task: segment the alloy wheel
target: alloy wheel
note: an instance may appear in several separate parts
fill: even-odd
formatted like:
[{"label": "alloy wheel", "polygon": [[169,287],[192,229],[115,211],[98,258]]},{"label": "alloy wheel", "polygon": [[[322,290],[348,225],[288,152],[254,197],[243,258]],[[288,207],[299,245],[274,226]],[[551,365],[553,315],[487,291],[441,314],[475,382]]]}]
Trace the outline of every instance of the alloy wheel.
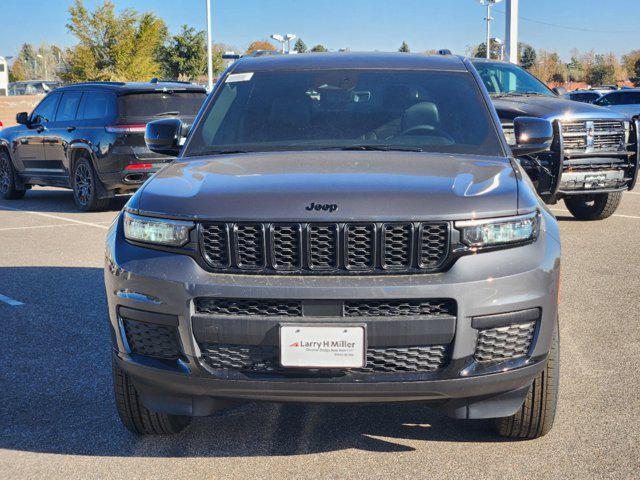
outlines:
[{"label": "alloy wheel", "polygon": [[75,190],[78,200],[81,205],[86,205],[90,202],[93,188],[92,181],[92,176],[89,167],[84,163],[80,163],[77,167],[75,172],[74,181]]},{"label": "alloy wheel", "polygon": [[8,162],[7,158],[2,157],[0,160],[0,192],[5,193],[9,191],[11,184],[11,173]]}]

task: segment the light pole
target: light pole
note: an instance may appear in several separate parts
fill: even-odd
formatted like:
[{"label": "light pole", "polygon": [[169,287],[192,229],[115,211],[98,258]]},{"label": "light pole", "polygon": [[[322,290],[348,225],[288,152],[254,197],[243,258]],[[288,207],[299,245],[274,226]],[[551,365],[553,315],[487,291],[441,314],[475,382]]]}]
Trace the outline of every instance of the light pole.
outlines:
[{"label": "light pole", "polygon": [[284,55],[285,51],[285,44],[286,40],[285,37],[279,34],[273,34],[269,37],[271,38],[280,43],[281,43],[281,51]]},{"label": "light pole", "polygon": [[297,37],[295,36],[297,35],[288,33],[284,37],[287,43],[287,53],[290,53],[291,51],[291,41]]},{"label": "light pole", "polygon": [[479,0],[481,5],[487,6],[487,15],[485,19],[487,23],[486,30],[486,58],[490,60],[490,42],[491,38],[490,33],[490,23],[492,19],[491,14],[491,7],[495,4],[500,2],[502,0]]},{"label": "light pole", "polygon": [[208,86],[208,91],[211,92],[213,88],[213,73],[212,50],[212,39],[211,16],[211,7],[210,0],[205,0],[206,4],[207,30],[207,52]]}]

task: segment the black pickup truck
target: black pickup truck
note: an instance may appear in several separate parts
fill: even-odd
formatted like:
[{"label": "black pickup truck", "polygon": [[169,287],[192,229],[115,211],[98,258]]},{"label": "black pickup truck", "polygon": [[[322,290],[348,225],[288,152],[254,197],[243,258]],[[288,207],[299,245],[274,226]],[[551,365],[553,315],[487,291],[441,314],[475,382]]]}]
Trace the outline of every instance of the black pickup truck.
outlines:
[{"label": "black pickup truck", "polygon": [[623,191],[634,188],[638,172],[639,146],[639,124],[637,120],[630,122],[616,112],[597,106],[563,99],[527,71],[513,64],[493,60],[473,59],[473,63],[489,92],[502,124],[508,143],[515,142],[513,119],[520,116],[538,117],[552,121],[554,129],[554,139],[551,151],[518,158],[528,174],[545,203],[554,204],[562,199],[573,216],[581,220],[598,220],[606,218],[613,214],[619,205]]}]

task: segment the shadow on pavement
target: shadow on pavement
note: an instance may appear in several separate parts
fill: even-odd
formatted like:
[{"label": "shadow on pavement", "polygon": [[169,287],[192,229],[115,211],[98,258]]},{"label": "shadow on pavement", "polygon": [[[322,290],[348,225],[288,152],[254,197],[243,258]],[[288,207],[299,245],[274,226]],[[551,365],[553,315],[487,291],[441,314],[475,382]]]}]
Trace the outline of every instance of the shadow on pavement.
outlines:
[{"label": "shadow on pavement", "polygon": [[0,289],[4,295],[22,299],[25,305],[13,307],[0,303],[0,317],[3,321],[3,332],[0,336],[0,387],[2,391],[0,406],[0,449],[76,455],[165,457],[216,457],[292,455],[349,449],[383,452],[413,451],[410,441],[497,442],[502,440],[486,431],[483,423],[455,422],[421,404],[358,406],[288,405],[248,403],[207,418],[196,418],[188,429],[174,437],[137,438],[124,429],[117,417],[112,396],[110,364],[110,338],[101,268],[17,267],[0,269]]},{"label": "shadow on pavement", "polygon": [[[62,213],[82,213],[75,204],[72,191],[67,189],[47,188],[34,188],[26,193],[25,197],[19,200],[2,200],[3,204],[0,204],[0,210],[7,210],[14,209],[27,210],[37,212]],[[129,195],[120,195],[111,199],[107,211],[117,211],[121,210],[130,197]],[[5,209],[4,206],[9,207]]]}]

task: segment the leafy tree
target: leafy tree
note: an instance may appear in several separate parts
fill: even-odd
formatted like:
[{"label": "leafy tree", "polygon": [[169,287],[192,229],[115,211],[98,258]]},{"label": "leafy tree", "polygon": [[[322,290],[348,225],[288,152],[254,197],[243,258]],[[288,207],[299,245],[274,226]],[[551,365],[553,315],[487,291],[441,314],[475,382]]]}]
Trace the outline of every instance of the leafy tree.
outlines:
[{"label": "leafy tree", "polygon": [[572,55],[571,60],[567,65],[568,75],[568,80],[574,82],[578,82],[583,81],[584,77],[584,72],[582,64],[577,57],[573,56]]},{"label": "leafy tree", "polygon": [[311,48],[310,52],[316,52],[314,53],[323,52],[327,52],[328,50],[327,48],[320,44],[318,44]]},{"label": "leafy tree", "polygon": [[595,65],[591,67],[585,80],[591,85],[596,86],[606,84],[616,84],[615,71],[613,66],[602,61],[598,61]]},{"label": "leafy tree", "polygon": [[404,41],[403,41],[399,49],[398,50],[399,52],[408,53],[410,52],[410,49],[408,44]]},{"label": "leafy tree", "polygon": [[635,63],[633,67],[632,76],[632,82],[633,80],[635,86],[640,87],[640,57]]},{"label": "leafy tree", "polygon": [[[490,48],[490,58],[496,59],[500,58],[501,54],[501,46],[493,39],[491,39]],[[486,41],[477,46],[474,52],[473,51],[473,56],[477,58],[486,58]]]},{"label": "leafy tree", "polygon": [[205,74],[207,67],[207,57],[206,34],[204,31],[196,31],[194,28],[183,25],[180,33],[171,37],[167,43],[160,49],[159,56],[159,60],[161,64],[164,78],[173,79],[194,79],[201,75]]},{"label": "leafy tree", "polygon": [[298,53],[306,53],[307,51],[307,47],[304,41],[300,38],[299,37],[295,43],[294,47],[294,51]]},{"label": "leafy tree", "polygon": [[562,83],[566,81],[567,73],[567,69],[557,53],[546,51],[541,49],[538,54],[538,59],[536,64],[531,69],[531,73],[544,82],[553,82]]},{"label": "leafy tree", "polygon": [[623,65],[626,71],[627,76],[633,81],[638,77],[638,73],[636,71],[636,67],[637,63],[640,59],[640,49],[638,50],[634,50],[630,52],[622,57]]},{"label": "leafy tree", "polygon": [[114,2],[106,0],[92,12],[88,11],[81,0],[76,0],[74,6],[69,8],[70,18],[67,28],[80,42],[70,50],[67,69],[63,76],[64,80],[71,82],[94,80],[129,81],[147,81],[159,74],[161,67],[158,61],[158,54],[167,36],[166,23],[151,13],[139,13],[131,9],[127,9],[116,15]]},{"label": "leafy tree", "polygon": [[245,54],[249,54],[253,53],[257,51],[275,51],[276,47],[273,44],[266,40],[259,40],[251,43],[246,50]]},{"label": "leafy tree", "polygon": [[12,81],[20,81],[37,79],[54,80],[58,79],[60,71],[64,65],[64,52],[57,46],[50,46],[43,44],[37,48],[30,44],[23,44],[11,67],[9,74]]},{"label": "leafy tree", "polygon": [[534,48],[530,45],[525,43],[519,42],[518,45],[520,64],[521,67],[529,71],[536,63],[537,59],[537,54]]}]

